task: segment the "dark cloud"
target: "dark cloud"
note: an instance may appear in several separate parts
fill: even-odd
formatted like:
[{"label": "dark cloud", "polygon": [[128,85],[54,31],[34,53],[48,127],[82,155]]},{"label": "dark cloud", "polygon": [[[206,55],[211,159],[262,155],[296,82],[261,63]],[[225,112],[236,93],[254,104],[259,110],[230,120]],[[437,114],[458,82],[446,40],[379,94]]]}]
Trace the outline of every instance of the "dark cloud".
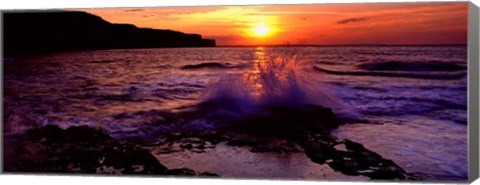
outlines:
[{"label": "dark cloud", "polygon": [[124,12],[136,12],[145,11],[142,9],[126,9],[128,10],[124,10]]},{"label": "dark cloud", "polygon": [[359,22],[365,21],[369,19],[370,18],[364,17],[358,17],[356,18],[351,18],[342,20],[337,22],[339,24],[347,24]]}]

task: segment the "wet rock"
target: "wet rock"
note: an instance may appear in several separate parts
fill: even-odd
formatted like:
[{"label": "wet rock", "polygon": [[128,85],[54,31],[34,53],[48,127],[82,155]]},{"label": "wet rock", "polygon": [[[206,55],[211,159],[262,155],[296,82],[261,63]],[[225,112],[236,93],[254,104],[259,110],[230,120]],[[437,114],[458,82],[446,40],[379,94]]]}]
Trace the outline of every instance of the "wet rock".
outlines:
[{"label": "wet rock", "polygon": [[316,163],[323,164],[328,160],[334,158],[336,154],[336,151],[331,145],[316,141],[308,142],[309,141],[305,142],[301,142],[300,144],[305,151],[305,153],[312,161]]},{"label": "wet rock", "polygon": [[206,149],[205,145],[203,144],[201,144],[196,147],[196,148],[201,150]]},{"label": "wet rock", "polygon": [[47,125],[43,127],[31,129],[26,131],[26,134],[29,139],[33,141],[43,141],[48,143],[57,142],[63,142],[64,136],[64,130],[63,130],[57,126],[53,125]]},{"label": "wet rock", "polygon": [[[367,149],[362,145],[349,140],[346,140],[340,143],[336,142],[320,142],[321,138],[317,139],[312,139],[301,142],[307,156],[314,162],[321,164],[327,163],[332,169],[339,171],[347,175],[363,175],[375,179],[408,179],[412,180],[417,178],[408,173],[392,161],[384,158],[381,156]],[[346,148],[339,148],[338,146],[343,144]]]},{"label": "wet rock", "polygon": [[279,137],[285,139],[291,140],[303,135],[304,130],[312,130],[319,134],[328,135],[332,129],[337,128],[341,123],[336,118],[331,109],[315,105],[306,105],[308,106],[300,107],[276,106],[264,107],[267,113],[261,115],[248,117],[248,118],[238,121],[227,129],[237,132],[244,132],[257,138],[262,137]]},{"label": "wet rock", "polygon": [[[232,121],[233,122],[225,127],[216,128],[216,132],[201,132],[196,135],[191,133],[186,135],[182,134],[177,135],[176,137],[180,139],[187,137],[196,137],[208,140],[226,141],[228,145],[235,146],[250,146],[252,152],[269,152],[273,153],[294,152],[303,151],[313,162],[321,164],[327,164],[333,169],[347,175],[351,175],[355,176],[360,175],[366,176],[372,179],[408,179],[412,180],[417,178],[408,173],[392,161],[384,158],[376,153],[365,148],[362,144],[347,140],[338,140],[329,133],[343,123],[337,119],[331,109],[315,105],[307,105],[305,106],[272,106],[264,107],[265,112]],[[196,114],[192,113],[186,115],[202,117],[206,114],[201,114],[202,111],[211,112],[219,108],[216,102],[208,102],[200,105],[200,110]],[[187,146],[188,141],[183,139],[183,145]],[[169,138],[175,141],[175,137]]]},{"label": "wet rock", "polygon": [[80,142],[95,143],[101,141],[115,141],[104,131],[99,129],[95,129],[87,126],[76,126],[74,127],[69,127],[69,128],[65,130],[64,135],[65,142],[73,143]]},{"label": "wet rock", "polygon": [[33,112],[33,113],[41,115],[43,115],[47,114],[47,111],[46,111],[42,109],[35,109]]},{"label": "wet rock", "polygon": [[[48,125],[41,128],[26,131],[27,140],[21,142],[27,147],[40,144],[40,150],[29,154],[16,164],[5,169],[5,171],[30,172],[58,172],[99,173],[138,174],[165,174],[167,169],[147,150],[134,145],[117,141],[101,130],[96,129],[85,126],[75,127],[70,127],[65,130],[52,125]],[[13,156],[5,156],[9,158],[13,160]]]},{"label": "wet rock", "polygon": [[10,138],[6,147],[23,146],[6,153],[5,158],[9,159],[9,163],[5,166],[4,170],[8,172],[33,172],[56,173],[90,173],[113,174],[143,174],[192,176],[201,175],[217,175],[208,173],[204,174],[198,174],[194,171],[186,168],[169,170],[156,159],[150,152],[150,151],[132,143],[122,142],[115,140],[102,130],[85,126],[71,127],[65,130],[53,125],[48,125],[41,128],[31,129],[26,132],[25,139],[21,137],[15,138]]},{"label": "wet rock", "polygon": [[197,175],[196,172],[190,169],[184,168],[180,168],[182,169],[175,169],[169,170],[165,173],[168,175],[187,176],[195,176]]},{"label": "wet rock", "polygon": [[[338,140],[329,133],[343,123],[336,118],[331,109],[315,105],[293,107],[281,106],[272,106],[264,107],[264,112],[240,119],[230,120],[230,124],[200,131],[185,131],[166,134],[161,142],[156,147],[155,153],[170,153],[187,150],[191,152],[200,153],[205,152],[205,148],[215,147],[216,143],[223,142],[233,146],[247,146],[254,152],[286,153],[291,152],[304,152],[313,162],[328,165],[333,169],[347,175],[360,175],[375,179],[416,179],[393,162],[366,148],[361,144],[348,140]],[[184,168],[168,170],[147,151],[135,145],[116,141],[103,131],[87,127],[71,127],[65,130],[50,125],[39,129],[33,129],[27,133],[31,141],[42,143],[44,147],[43,153],[48,156],[48,160],[28,161],[21,164],[31,169],[57,172],[64,171],[70,172],[97,173],[148,174],[181,175],[187,176],[204,175],[214,175],[212,174],[197,174],[193,170]],[[164,122],[180,123],[192,121],[184,118],[196,119],[205,117],[205,113],[215,109],[215,105],[205,104],[196,112],[191,112],[176,114],[154,110],[129,113],[118,115],[119,118],[143,118],[151,117]],[[215,117],[216,121],[224,118]],[[49,167],[41,169],[40,165]]]},{"label": "wet rock", "polygon": [[217,174],[208,172],[204,172],[202,173],[201,173],[197,176],[211,177],[221,177]]},{"label": "wet rock", "polygon": [[180,147],[186,149],[192,149],[193,147],[193,145],[191,144],[181,144]]}]

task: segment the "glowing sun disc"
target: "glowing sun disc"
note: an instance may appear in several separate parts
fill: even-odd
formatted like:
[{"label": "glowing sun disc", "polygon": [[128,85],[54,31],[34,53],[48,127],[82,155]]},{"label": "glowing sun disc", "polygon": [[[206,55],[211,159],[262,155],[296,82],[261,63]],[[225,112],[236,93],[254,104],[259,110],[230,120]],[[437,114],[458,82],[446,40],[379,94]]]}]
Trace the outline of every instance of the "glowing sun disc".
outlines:
[{"label": "glowing sun disc", "polygon": [[257,36],[264,36],[268,34],[270,30],[271,29],[263,25],[259,25],[261,26],[258,26],[254,28],[253,29],[254,34]]}]

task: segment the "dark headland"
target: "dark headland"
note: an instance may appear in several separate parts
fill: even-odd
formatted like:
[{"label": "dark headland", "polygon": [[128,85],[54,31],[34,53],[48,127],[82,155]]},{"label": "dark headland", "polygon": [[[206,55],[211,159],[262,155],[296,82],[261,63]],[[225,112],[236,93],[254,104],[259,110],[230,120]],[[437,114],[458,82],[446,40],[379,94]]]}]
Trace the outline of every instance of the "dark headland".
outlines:
[{"label": "dark headland", "polygon": [[108,49],[145,48],[180,47],[215,47],[215,40],[211,39],[203,39],[201,35],[197,34],[188,34],[176,31],[145,28],[139,28],[130,24],[113,24],[108,22],[97,16],[83,12],[77,11],[59,11],[10,12],[3,12],[3,25],[4,55],[28,53],[49,52],[85,50]]}]

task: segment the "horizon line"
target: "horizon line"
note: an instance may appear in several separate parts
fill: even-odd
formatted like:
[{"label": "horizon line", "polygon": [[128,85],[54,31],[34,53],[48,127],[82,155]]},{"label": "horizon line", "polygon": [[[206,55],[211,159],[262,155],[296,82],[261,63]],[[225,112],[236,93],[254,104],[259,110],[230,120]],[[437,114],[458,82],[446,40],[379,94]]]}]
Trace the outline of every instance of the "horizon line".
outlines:
[{"label": "horizon line", "polygon": [[343,46],[341,47],[356,46],[466,46],[469,44],[465,43],[463,44],[277,44],[257,45],[216,45],[216,47],[336,47]]}]

